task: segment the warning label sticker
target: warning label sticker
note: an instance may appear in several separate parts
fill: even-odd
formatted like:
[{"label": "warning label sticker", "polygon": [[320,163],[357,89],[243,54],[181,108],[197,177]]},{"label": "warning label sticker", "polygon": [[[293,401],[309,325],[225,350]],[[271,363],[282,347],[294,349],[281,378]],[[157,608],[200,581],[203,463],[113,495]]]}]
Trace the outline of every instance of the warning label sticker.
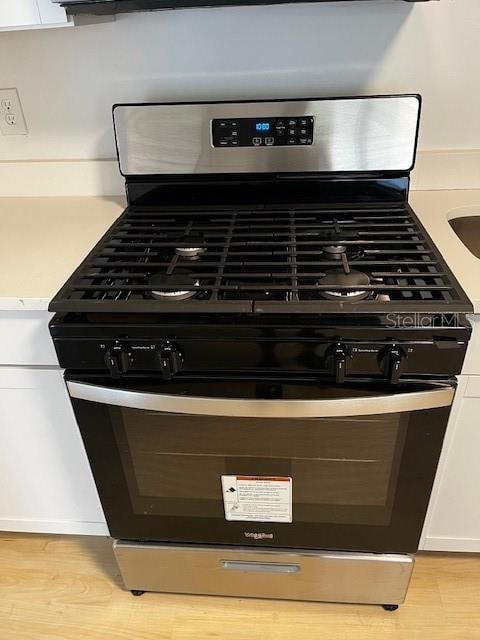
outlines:
[{"label": "warning label sticker", "polygon": [[244,476],[229,476],[221,476],[225,514],[226,521],[284,522],[292,523],[292,477]]}]

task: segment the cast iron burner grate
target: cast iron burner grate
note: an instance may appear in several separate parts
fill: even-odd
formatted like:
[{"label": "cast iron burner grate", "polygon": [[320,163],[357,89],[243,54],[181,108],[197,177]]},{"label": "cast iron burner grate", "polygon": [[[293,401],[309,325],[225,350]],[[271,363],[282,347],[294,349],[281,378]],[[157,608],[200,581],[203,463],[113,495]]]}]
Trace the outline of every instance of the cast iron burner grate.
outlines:
[{"label": "cast iron burner grate", "polygon": [[[49,309],[59,312],[220,312],[305,313],[362,311],[367,312],[414,311],[433,312],[470,310],[469,302],[408,206],[389,208],[285,208],[177,209],[129,208],[117,221],[53,300]],[[356,274],[356,278],[333,278],[336,286],[332,289],[332,277],[340,272]]]}]

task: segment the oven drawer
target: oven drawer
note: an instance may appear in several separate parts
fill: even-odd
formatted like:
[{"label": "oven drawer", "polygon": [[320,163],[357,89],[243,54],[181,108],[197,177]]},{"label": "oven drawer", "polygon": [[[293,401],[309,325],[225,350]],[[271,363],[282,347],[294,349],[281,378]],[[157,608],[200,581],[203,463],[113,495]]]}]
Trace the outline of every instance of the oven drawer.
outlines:
[{"label": "oven drawer", "polygon": [[281,599],[382,604],[401,604],[404,600],[415,561],[412,556],[399,554],[381,554],[335,553],[281,550],[271,551],[224,547],[198,547],[183,545],[169,546],[145,543],[141,544],[121,540],[114,543],[114,551],[127,589],[134,590]]}]

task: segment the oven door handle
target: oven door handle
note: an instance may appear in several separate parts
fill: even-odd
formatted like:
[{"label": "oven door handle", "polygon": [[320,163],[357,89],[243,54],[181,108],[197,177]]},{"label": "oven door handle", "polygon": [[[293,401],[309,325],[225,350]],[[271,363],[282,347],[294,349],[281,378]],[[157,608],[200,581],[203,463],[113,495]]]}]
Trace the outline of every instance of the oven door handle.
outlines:
[{"label": "oven door handle", "polygon": [[346,398],[319,400],[269,400],[217,398],[168,395],[125,390],[72,381],[68,381],[67,385],[72,398],[121,407],[160,412],[180,414],[258,418],[313,418],[374,415],[415,411],[451,406],[456,389],[451,385],[432,390],[381,396]]}]

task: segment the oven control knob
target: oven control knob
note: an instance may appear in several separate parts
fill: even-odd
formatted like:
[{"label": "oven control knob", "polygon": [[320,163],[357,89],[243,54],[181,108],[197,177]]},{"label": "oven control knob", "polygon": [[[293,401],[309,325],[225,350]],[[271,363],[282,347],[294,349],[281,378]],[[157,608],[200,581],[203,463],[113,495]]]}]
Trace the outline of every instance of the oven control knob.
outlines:
[{"label": "oven control knob", "polygon": [[105,355],[105,363],[110,373],[113,378],[119,378],[122,374],[127,372],[131,367],[133,363],[133,358],[131,352],[123,347],[119,342],[116,342],[111,349],[108,350]]},{"label": "oven control knob", "polygon": [[348,354],[346,346],[339,342],[338,342],[328,348],[325,355],[325,360],[326,366],[329,372],[334,375],[337,383],[343,383],[345,379],[346,367]]},{"label": "oven control knob", "polygon": [[183,368],[184,359],[181,351],[178,345],[170,341],[165,341],[160,347],[157,353],[159,361],[160,369],[164,379],[170,379]]},{"label": "oven control knob", "polygon": [[401,376],[404,371],[406,362],[406,354],[402,347],[395,345],[391,345],[379,353],[379,360],[381,369],[384,375],[390,380],[391,384],[398,384]]}]

